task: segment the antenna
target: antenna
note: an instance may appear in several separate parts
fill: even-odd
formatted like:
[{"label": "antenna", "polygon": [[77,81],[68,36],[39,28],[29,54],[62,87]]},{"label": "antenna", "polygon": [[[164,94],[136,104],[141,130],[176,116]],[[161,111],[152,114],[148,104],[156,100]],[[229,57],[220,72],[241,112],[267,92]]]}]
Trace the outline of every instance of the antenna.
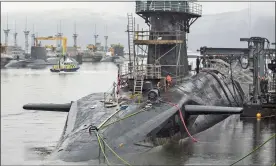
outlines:
[{"label": "antenna", "polygon": [[76,20],[74,23],[74,32],[76,35]]},{"label": "antenna", "polygon": [[27,17],[26,15],[25,24],[25,32],[27,29]]},{"label": "antenna", "polygon": [[8,12],[7,14],[7,30],[8,28]]},{"label": "antenna", "polygon": [[60,34],[61,32],[61,19],[60,21]]}]

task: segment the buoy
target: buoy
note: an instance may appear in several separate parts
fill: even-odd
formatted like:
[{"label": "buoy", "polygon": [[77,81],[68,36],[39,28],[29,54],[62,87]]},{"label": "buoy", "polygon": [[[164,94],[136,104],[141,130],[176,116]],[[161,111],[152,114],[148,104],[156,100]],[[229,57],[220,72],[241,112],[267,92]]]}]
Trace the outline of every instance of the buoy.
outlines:
[{"label": "buoy", "polygon": [[261,117],[261,113],[257,113],[256,115],[257,119],[260,119]]},{"label": "buoy", "polygon": [[119,143],[119,147],[123,147],[124,144],[122,142],[120,145]]}]

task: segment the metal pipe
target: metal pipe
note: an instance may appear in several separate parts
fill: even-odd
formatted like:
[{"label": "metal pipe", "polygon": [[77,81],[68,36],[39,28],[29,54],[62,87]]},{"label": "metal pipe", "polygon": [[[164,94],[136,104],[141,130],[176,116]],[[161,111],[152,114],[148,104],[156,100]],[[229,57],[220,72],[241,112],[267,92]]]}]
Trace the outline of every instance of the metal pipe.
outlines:
[{"label": "metal pipe", "polygon": [[194,105],[185,105],[184,108],[185,108],[185,112],[191,115],[195,115],[212,114],[241,114],[243,112],[243,108],[241,107],[230,107],[212,106]]}]

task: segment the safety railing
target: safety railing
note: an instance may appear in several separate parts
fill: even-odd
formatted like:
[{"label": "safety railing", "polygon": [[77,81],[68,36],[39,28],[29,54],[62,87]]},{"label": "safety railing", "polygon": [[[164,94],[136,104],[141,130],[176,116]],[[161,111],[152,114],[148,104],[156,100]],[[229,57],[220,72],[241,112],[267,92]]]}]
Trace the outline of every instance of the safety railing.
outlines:
[{"label": "safety railing", "polygon": [[269,82],[268,85],[268,91],[271,92],[276,92],[276,82],[272,81],[273,82]]},{"label": "safety railing", "polygon": [[131,74],[130,69],[128,64],[121,64],[120,67],[120,75],[122,76],[126,76],[130,74],[130,72]]},{"label": "safety railing", "polygon": [[185,1],[180,1],[182,2],[176,1],[136,1],[136,13],[143,12],[152,12],[156,11],[173,12],[179,12],[192,14],[200,16],[202,13],[202,6],[199,4],[193,2]]},{"label": "safety railing", "polygon": [[169,38],[175,40],[179,38],[181,36],[185,35],[185,33],[186,32],[177,30],[175,31],[135,31],[134,34],[134,40],[161,40],[165,39],[167,40]]},{"label": "safety railing", "polygon": [[128,66],[127,64],[119,66],[121,67],[121,75],[129,78],[133,78],[138,75],[143,75],[145,79],[161,79],[161,65],[147,64],[135,65],[133,68],[133,72],[130,71]]}]

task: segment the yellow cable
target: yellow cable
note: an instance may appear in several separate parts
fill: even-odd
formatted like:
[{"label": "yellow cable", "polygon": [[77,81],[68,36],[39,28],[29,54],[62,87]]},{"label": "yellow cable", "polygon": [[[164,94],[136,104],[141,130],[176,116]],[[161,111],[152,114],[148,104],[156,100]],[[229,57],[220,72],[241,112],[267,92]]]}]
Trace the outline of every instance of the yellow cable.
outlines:
[{"label": "yellow cable", "polygon": [[136,112],[128,115],[113,122],[102,126],[102,127],[99,128],[101,129],[107,127],[115,123],[125,119],[133,116],[137,114],[145,111],[145,109],[143,109],[141,110]]},{"label": "yellow cable", "polygon": [[231,166],[237,163],[250,155],[256,151],[264,145],[269,141],[275,137],[276,136],[275,132],[274,135],[273,135],[263,143],[262,144],[255,148],[248,154],[242,158],[238,160],[232,164],[229,166]]},{"label": "yellow cable", "polygon": [[128,162],[123,159],[113,150],[112,149],[104,140],[99,134],[99,136],[100,138],[110,150],[114,155],[127,165],[131,166]]},{"label": "yellow cable", "polygon": [[107,165],[110,165],[108,158],[106,156],[102,146],[100,138],[101,138],[98,133],[97,131],[96,133],[99,145],[104,156],[107,162]]}]

